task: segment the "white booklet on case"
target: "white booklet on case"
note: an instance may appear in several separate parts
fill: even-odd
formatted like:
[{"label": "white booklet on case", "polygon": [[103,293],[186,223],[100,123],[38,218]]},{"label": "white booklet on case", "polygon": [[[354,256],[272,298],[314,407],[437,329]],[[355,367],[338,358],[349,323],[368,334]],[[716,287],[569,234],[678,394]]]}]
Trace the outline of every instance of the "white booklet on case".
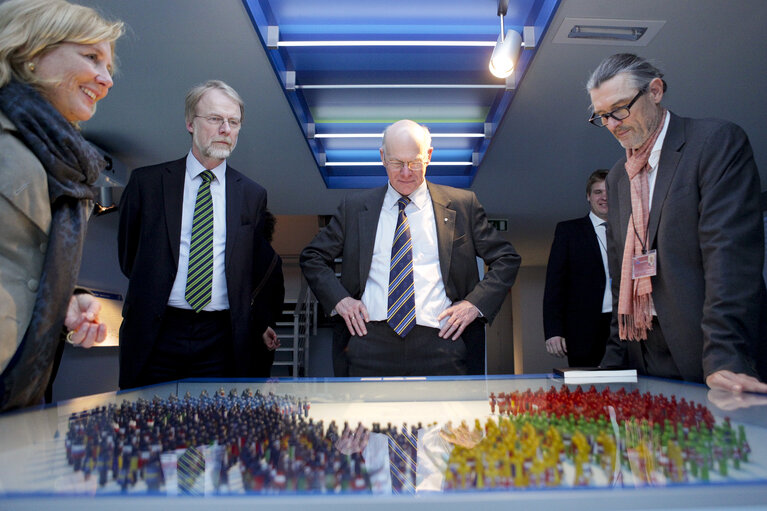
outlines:
[{"label": "white booklet on case", "polygon": [[608,368],[586,367],[570,367],[566,368],[554,368],[554,375],[557,377],[563,377],[565,383],[609,383],[613,382],[620,383],[633,383],[637,382],[637,373],[635,369],[620,369]]}]

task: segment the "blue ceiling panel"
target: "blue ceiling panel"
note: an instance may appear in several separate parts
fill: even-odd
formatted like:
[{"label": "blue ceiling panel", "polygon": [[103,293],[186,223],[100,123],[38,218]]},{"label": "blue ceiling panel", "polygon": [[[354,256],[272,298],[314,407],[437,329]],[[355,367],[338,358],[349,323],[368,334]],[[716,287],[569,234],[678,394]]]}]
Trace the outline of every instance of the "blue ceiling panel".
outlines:
[{"label": "blue ceiling panel", "polygon": [[536,48],[556,10],[559,0],[511,0],[503,20],[504,31],[512,29],[523,35],[523,48],[510,79],[495,78],[488,70],[488,63],[501,30],[497,0],[390,0],[386,2],[360,2],[356,0],[242,0],[264,47],[317,163],[318,170],[328,188],[366,188],[387,182],[378,151],[385,126],[406,117],[428,126],[433,135],[434,157],[427,171],[430,181],[469,188],[496,129],[511,103],[516,89],[535,55]]}]

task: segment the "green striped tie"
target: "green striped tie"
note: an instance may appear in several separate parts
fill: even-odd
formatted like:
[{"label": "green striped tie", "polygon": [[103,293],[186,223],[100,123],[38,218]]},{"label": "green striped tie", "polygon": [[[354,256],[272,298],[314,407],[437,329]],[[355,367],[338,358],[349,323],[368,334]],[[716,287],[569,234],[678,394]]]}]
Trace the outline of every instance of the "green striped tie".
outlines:
[{"label": "green striped tie", "polygon": [[199,312],[210,303],[211,299],[213,264],[213,214],[212,199],[210,191],[210,183],[214,176],[210,170],[206,170],[199,175],[204,179],[198,190],[195,206],[190,247],[188,269],[185,298],[194,311]]},{"label": "green striped tie", "polygon": [[204,494],[204,482],[205,460],[202,452],[194,446],[190,446],[185,451],[177,460],[177,466],[178,486],[182,495],[193,495],[200,496]]}]

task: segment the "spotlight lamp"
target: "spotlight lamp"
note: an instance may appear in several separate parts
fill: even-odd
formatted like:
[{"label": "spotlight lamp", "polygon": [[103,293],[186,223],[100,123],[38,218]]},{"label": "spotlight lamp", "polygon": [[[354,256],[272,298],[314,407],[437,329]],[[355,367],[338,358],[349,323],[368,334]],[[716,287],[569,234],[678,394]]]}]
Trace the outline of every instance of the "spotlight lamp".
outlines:
[{"label": "spotlight lamp", "polygon": [[522,46],[522,37],[517,31],[510,29],[504,34],[504,20],[508,7],[509,0],[499,0],[497,14],[500,19],[500,33],[489,62],[489,69],[492,74],[499,78],[506,78],[512,74]]},{"label": "spotlight lamp", "polygon": [[505,78],[512,74],[522,46],[522,40],[521,35],[516,31],[511,29],[506,32],[505,38],[502,33],[499,37],[489,62],[489,69],[492,74],[499,78]]}]

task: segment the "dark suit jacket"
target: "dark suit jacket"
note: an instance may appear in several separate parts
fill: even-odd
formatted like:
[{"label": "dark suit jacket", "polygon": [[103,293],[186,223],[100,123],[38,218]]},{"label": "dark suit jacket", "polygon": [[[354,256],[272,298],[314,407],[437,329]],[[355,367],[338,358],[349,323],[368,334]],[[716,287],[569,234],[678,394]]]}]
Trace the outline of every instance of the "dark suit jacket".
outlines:
[{"label": "dark suit jacket", "polygon": [[[282,314],[283,309],[285,292],[281,258],[273,249],[268,241],[261,236],[258,244],[254,268],[256,285],[251,298],[251,318],[254,323],[254,333],[260,336],[259,332],[263,333],[267,327],[275,328],[277,322]],[[270,350],[261,342],[256,342],[256,371],[251,375],[260,378],[269,378],[274,360],[275,352]]]},{"label": "dark suit jacket", "polygon": [[[453,301],[468,300],[482,312],[484,321],[491,322],[500,308],[515,279],[521,259],[511,244],[506,241],[488,224],[485,212],[473,192],[427,182],[433,205],[437,230],[439,256],[442,276],[448,298]],[[371,265],[378,221],[387,186],[347,195],[330,222],[302,252],[299,262],[313,292],[325,309],[330,312],[341,299],[350,296],[359,300],[364,291]],[[479,319],[463,335],[470,358],[467,364],[470,372],[484,372],[484,330]],[[490,266],[484,277],[480,282],[476,261],[478,255]],[[337,279],[332,266],[335,257],[343,257],[341,280]],[[477,368],[480,347],[482,366]]]},{"label": "dark suit jacket", "polygon": [[[674,361],[685,380],[701,382],[714,371],[725,370],[757,376],[767,382],[767,305],[764,282],[761,275],[764,255],[764,233],[759,201],[759,177],[748,138],[740,127],[723,121],[687,119],[672,114],[662,149],[649,218],[648,235],[651,247],[657,250],[657,275],[652,278],[652,294],[660,325]],[[616,365],[626,360],[636,366],[640,348],[639,343],[619,341],[617,327],[617,300],[620,278],[620,267],[631,208],[629,181],[624,167],[625,157],[615,165],[607,177],[608,201],[608,250],[614,297],[614,310],[612,331],[603,365]]]},{"label": "dark suit jacket", "polygon": [[[179,252],[186,157],[178,160],[134,170],[121,198],[118,243],[118,255],[122,272],[130,279],[123,309],[123,321],[120,331],[120,388],[132,387],[140,373],[157,338],[162,319],[177,271]],[[261,343],[261,332],[255,332],[250,307],[252,295],[256,285],[255,256],[262,229],[262,221],[267,199],[266,190],[227,165],[226,174],[226,209],[227,225],[225,259],[227,288],[238,377],[252,376],[256,361],[256,343]]]},{"label": "dark suit jacket", "polygon": [[546,339],[555,336],[563,336],[566,342],[569,366],[597,366],[604,355],[606,336],[599,340],[598,327],[601,316],[606,282],[599,242],[590,216],[561,222],[557,224],[548,262],[543,303],[544,334]]}]

